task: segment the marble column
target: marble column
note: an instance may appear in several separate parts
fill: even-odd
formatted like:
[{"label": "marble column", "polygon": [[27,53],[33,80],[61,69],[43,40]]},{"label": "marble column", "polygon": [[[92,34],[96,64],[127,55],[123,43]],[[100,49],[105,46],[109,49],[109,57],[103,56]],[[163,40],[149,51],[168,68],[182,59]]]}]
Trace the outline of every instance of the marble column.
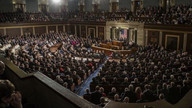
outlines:
[{"label": "marble column", "polygon": [[21,35],[23,35],[23,28],[21,26],[20,31],[21,29]]},{"label": "marble column", "polygon": [[6,32],[6,28],[4,28],[4,35],[8,34]]},{"label": "marble column", "polygon": [[96,26],[96,35],[95,35],[97,39],[98,37],[98,26]]},{"label": "marble column", "polygon": [[37,34],[35,32],[35,27],[33,25],[33,35]]},{"label": "marble column", "polygon": [[163,37],[162,31],[160,31],[159,40],[159,45],[162,46],[163,45],[162,41],[162,37]]},{"label": "marble column", "polygon": [[77,26],[75,24],[75,35],[77,35]]},{"label": "marble column", "polygon": [[79,25],[79,30],[80,34],[79,38],[80,37],[82,36],[81,31],[81,25]]},{"label": "marble column", "polygon": [[46,33],[49,33],[48,28],[48,26],[46,26]]},{"label": "marble column", "polygon": [[145,46],[148,45],[148,30],[145,30]]},{"label": "marble column", "polygon": [[63,32],[66,32],[65,27],[65,25],[63,25]]}]

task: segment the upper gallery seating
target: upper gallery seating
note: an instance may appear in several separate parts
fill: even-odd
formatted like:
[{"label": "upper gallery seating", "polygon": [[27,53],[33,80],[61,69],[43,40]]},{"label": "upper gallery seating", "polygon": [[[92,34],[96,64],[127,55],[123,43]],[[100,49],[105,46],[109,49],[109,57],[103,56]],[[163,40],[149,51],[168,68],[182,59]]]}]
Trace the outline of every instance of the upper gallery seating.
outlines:
[{"label": "upper gallery seating", "polygon": [[17,22],[15,23],[24,22],[37,22],[56,21],[94,21],[99,22],[112,21],[124,19],[129,21],[133,21],[142,22],[148,24],[188,24],[186,25],[192,24],[192,8],[191,6],[181,5],[177,5],[179,6],[172,7],[167,11],[164,9],[160,7],[149,7],[141,9],[137,9],[135,14],[128,10],[120,10],[116,12],[103,12],[105,11],[99,12],[74,12],[54,13],[45,13],[47,14],[41,13],[12,13],[14,12],[8,13],[0,13],[0,23],[6,23]]}]

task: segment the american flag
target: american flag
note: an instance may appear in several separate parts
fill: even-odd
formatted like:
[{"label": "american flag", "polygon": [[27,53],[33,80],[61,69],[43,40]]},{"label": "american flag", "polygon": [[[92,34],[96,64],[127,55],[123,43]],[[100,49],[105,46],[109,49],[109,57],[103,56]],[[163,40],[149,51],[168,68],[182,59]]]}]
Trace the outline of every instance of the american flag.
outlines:
[{"label": "american flag", "polygon": [[120,39],[127,39],[127,30],[125,29],[121,29],[120,33],[121,31],[120,35]]}]

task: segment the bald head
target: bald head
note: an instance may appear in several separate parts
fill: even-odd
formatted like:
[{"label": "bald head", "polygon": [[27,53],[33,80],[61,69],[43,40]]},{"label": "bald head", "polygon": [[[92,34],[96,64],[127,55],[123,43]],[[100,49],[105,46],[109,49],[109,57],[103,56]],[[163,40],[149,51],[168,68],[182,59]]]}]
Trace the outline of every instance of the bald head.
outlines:
[{"label": "bald head", "polygon": [[5,64],[1,61],[0,62],[0,74],[1,76],[4,72],[5,68]]}]

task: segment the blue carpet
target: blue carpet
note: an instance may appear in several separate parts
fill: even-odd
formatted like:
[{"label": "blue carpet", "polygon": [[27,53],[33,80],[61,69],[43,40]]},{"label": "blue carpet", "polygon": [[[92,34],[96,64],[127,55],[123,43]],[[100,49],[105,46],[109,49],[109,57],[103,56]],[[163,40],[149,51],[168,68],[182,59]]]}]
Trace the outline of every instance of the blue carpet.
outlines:
[{"label": "blue carpet", "polygon": [[[94,73],[91,74],[86,80],[87,81],[84,81],[81,85],[81,86],[76,88],[77,90],[77,92],[76,92],[79,96],[83,96],[86,92],[85,91],[87,88],[90,89],[90,84],[92,81],[92,79],[96,77],[102,67],[103,67],[104,63],[103,63],[100,65],[99,66],[94,72]],[[106,60],[107,59],[109,58],[107,57],[105,57],[105,62]]]}]

